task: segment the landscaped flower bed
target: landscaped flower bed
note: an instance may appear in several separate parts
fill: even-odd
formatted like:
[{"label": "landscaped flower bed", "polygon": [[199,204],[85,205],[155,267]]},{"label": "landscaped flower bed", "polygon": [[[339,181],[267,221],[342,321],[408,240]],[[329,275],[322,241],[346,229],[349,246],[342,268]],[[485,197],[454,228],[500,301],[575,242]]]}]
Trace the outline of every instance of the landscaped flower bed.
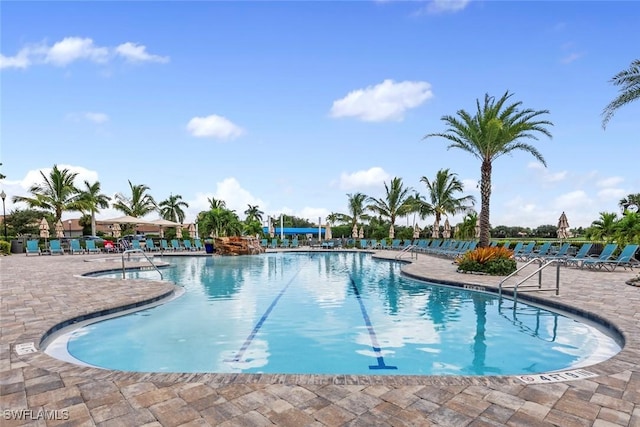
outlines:
[{"label": "landscaped flower bed", "polygon": [[513,256],[513,251],[502,247],[486,247],[477,249],[468,252],[456,259],[459,272],[471,272],[502,276],[508,275],[517,270],[517,264]]}]

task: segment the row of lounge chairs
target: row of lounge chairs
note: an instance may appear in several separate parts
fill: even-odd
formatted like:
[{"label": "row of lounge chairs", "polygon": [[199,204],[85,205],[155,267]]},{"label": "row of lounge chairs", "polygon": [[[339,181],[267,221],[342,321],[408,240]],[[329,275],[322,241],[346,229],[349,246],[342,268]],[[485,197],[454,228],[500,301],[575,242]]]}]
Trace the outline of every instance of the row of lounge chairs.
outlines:
[{"label": "row of lounge chairs", "polygon": [[299,248],[299,242],[298,238],[289,239],[284,237],[279,245],[277,238],[272,238],[270,243],[267,239],[261,239],[261,243],[260,243],[263,248],[273,248],[271,249],[280,248]]},{"label": "row of lounge chairs", "polygon": [[[148,238],[144,249],[138,240],[131,241],[123,240],[117,244],[113,244],[113,242],[105,242],[104,251],[110,253],[117,252],[121,252],[128,249],[139,249],[151,252],[158,251],[199,251],[205,249],[200,239],[196,239],[192,242],[187,239],[181,241],[177,239],[173,239],[169,242],[165,239],[161,239],[158,246],[155,245],[153,239]],[[49,241],[48,248],[42,250],[39,246],[39,239],[31,239],[27,241],[26,251],[26,255],[58,254],[63,255],[65,252],[60,241],[56,239]],[[94,240],[86,240],[84,249],[78,239],[73,239],[69,241],[69,247],[68,251],[72,254],[95,253],[100,253],[101,249],[96,246]]]}]

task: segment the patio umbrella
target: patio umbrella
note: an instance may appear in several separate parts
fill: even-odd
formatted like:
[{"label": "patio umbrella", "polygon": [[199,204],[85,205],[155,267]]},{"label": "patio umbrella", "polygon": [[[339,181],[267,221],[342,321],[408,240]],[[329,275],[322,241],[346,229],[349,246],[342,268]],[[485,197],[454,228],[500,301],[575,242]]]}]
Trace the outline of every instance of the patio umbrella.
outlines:
[{"label": "patio umbrella", "polygon": [[56,238],[63,238],[64,236],[64,227],[61,221],[59,219],[55,225]]},{"label": "patio umbrella", "polygon": [[43,217],[39,225],[40,235],[40,237],[45,239],[45,243],[46,243],[46,239],[50,238],[49,225],[46,219],[44,218]]},{"label": "patio umbrella", "polygon": [[352,238],[354,239],[358,238],[358,229],[357,224],[354,224],[352,231]]},{"label": "patio umbrella", "polygon": [[432,234],[432,238],[436,238],[435,239],[439,238],[439,223],[438,219],[436,219],[433,226]]},{"label": "patio umbrella", "polygon": [[195,226],[193,223],[190,223],[188,227],[189,238],[194,239],[196,235],[196,231]]},{"label": "patio umbrella", "polygon": [[182,239],[182,226],[180,223],[177,227],[176,225],[176,238],[178,239]]},{"label": "patio umbrella", "polygon": [[413,237],[414,239],[418,239],[420,235],[420,228],[418,224],[416,223],[414,226]]},{"label": "patio umbrella", "polygon": [[562,212],[562,213],[559,219],[558,224],[557,235],[560,240],[568,238],[569,223],[568,222],[565,212]]},{"label": "patio umbrella", "polygon": [[274,238],[275,234],[275,229],[273,223],[273,219],[271,218],[269,218],[269,234],[270,238]]},{"label": "patio umbrella", "polygon": [[447,239],[451,237],[451,227],[449,222],[447,217],[447,219],[445,219],[443,234],[443,236],[446,240]]},{"label": "patio umbrella", "polygon": [[[128,215],[102,220],[98,222],[109,224],[142,224],[146,225],[155,224],[157,225],[157,223],[141,218],[134,217]],[[164,221],[166,220],[161,220]]]},{"label": "patio umbrella", "polygon": [[119,224],[117,223],[115,224],[113,224],[111,229],[112,231],[112,237],[117,238],[119,238],[121,234],[121,228]]},{"label": "patio umbrella", "polygon": [[164,219],[165,218],[158,218],[158,219],[150,221],[147,223],[150,224],[157,225],[159,228],[159,236],[162,240],[164,237],[164,228],[167,227],[174,227],[178,225],[179,225],[179,223]]},{"label": "patio umbrella", "polygon": [[325,227],[325,239],[330,240],[328,239],[332,239],[332,233],[330,224],[327,223]]},{"label": "patio umbrella", "polygon": [[481,231],[479,223],[476,223],[475,230],[475,238],[480,238],[480,233]]},{"label": "patio umbrella", "polygon": [[389,229],[389,237],[390,239],[394,239],[395,235],[394,225],[392,223]]},{"label": "patio umbrella", "polygon": [[359,237],[360,239],[364,238],[364,229],[362,225],[359,230]]}]

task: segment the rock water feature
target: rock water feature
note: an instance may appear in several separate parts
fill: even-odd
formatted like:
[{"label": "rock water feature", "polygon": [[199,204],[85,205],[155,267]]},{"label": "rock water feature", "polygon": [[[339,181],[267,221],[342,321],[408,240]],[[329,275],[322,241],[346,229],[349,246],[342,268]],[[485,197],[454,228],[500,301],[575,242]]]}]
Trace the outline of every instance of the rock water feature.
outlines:
[{"label": "rock water feature", "polygon": [[231,237],[218,237],[214,239],[215,250],[218,255],[247,255],[260,254],[265,252],[265,250],[257,239],[253,237],[246,237],[235,236]]}]

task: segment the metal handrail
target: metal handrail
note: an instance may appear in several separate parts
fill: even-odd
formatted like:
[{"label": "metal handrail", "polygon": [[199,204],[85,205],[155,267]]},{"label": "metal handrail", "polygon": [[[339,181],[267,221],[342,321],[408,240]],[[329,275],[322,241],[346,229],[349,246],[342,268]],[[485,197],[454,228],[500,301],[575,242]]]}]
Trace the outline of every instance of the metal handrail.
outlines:
[{"label": "metal handrail", "polygon": [[395,256],[396,261],[397,260],[400,259],[405,252],[411,251],[412,259],[414,251],[412,250],[417,246],[412,244],[403,248],[399,254]]},{"label": "metal handrail", "polygon": [[516,284],[514,288],[514,310],[517,303],[517,297],[518,287],[523,283],[532,277],[537,273],[540,273],[540,277],[538,286],[538,290],[543,291],[549,291],[555,289],[541,289],[541,272],[547,267],[555,263],[557,268],[556,269],[556,284],[555,291],[556,295],[559,295],[559,289],[560,269],[561,261],[557,259],[552,259],[542,265],[528,276]]},{"label": "metal handrail", "polygon": [[542,260],[539,258],[533,258],[527,262],[521,267],[517,269],[517,270],[507,276],[500,282],[498,286],[499,292],[499,297],[503,296],[502,295],[502,287],[504,283],[505,282],[512,277],[516,275],[522,270],[532,263],[537,261],[539,262]]},{"label": "metal handrail", "polygon": [[122,278],[126,280],[125,267],[125,261],[124,256],[125,254],[129,254],[135,252],[140,252],[145,258],[153,267],[160,275],[162,281],[163,280],[163,276],[161,272],[158,268],[142,249],[128,249],[124,251],[123,251],[121,256],[122,262]]}]

